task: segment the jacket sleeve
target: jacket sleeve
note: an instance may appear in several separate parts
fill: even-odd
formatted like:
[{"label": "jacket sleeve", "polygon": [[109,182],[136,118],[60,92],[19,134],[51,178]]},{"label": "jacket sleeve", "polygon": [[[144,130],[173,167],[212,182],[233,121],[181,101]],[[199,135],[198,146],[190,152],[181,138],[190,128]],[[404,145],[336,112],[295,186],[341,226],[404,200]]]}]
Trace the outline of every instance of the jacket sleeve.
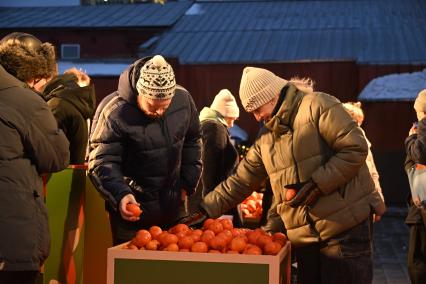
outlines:
[{"label": "jacket sleeve", "polygon": [[24,146],[29,157],[36,166],[39,173],[45,173],[56,172],[64,169],[68,166],[70,154],[69,151],[69,143],[63,132],[58,128],[57,123],[47,104],[40,98],[40,100],[34,101],[35,107],[35,112],[31,114],[31,118],[27,121],[28,125],[27,132],[24,139]]},{"label": "jacket sleeve", "polygon": [[407,155],[409,155],[414,162],[417,163],[422,164],[426,164],[426,119],[423,119],[419,121],[418,125],[417,134],[414,134],[407,137],[405,141],[405,147]]},{"label": "jacket sleeve", "polygon": [[213,191],[216,186],[225,179],[224,172],[224,149],[225,149],[227,140],[224,132],[225,128],[220,129],[220,125],[215,122],[207,122],[202,123],[203,147],[202,156],[203,166],[202,177],[203,187],[203,191],[205,194],[209,192]]},{"label": "jacket sleeve", "polygon": [[318,128],[321,136],[330,149],[330,158],[326,161],[324,165],[317,169],[312,175],[313,180],[324,194],[328,194],[336,190],[357,175],[361,167],[365,164],[368,151],[368,147],[366,139],[362,131],[351,118],[337,98],[335,102],[325,108],[320,110],[318,114]]},{"label": "jacket sleeve", "polygon": [[185,189],[188,194],[192,194],[195,190],[197,186],[198,182],[200,178],[202,166],[201,159],[201,135],[200,124],[197,110],[191,96],[188,96],[189,100],[190,108],[190,124],[186,134],[182,152],[182,160],[180,176],[181,178],[181,186]]},{"label": "jacket sleeve", "polygon": [[267,214],[266,224],[261,227],[264,231],[272,233],[280,232],[284,232],[285,231],[285,227],[282,219],[280,215],[278,214],[277,209],[278,203],[276,197],[271,197],[273,198],[271,206],[268,210],[266,214]]},{"label": "jacket sleeve", "polygon": [[106,117],[103,112],[99,118],[96,128],[93,132],[89,142],[91,150],[89,156],[89,176],[96,189],[97,189],[106,201],[116,210],[118,204],[123,197],[131,192],[131,190],[124,181],[123,175],[121,170],[122,156],[122,140],[121,134],[114,120],[110,116]]},{"label": "jacket sleeve", "polygon": [[243,160],[239,164],[235,173],[217,186],[214,190],[204,197],[200,205],[205,210],[209,217],[216,218],[222,215],[222,214],[235,207],[251,194],[254,191],[260,187],[262,183],[267,177],[267,173],[263,164],[258,143],[255,143],[250,149]]},{"label": "jacket sleeve", "polygon": [[371,149],[369,147],[368,152],[367,158],[366,160],[368,168],[375,185],[376,190],[378,191],[382,198],[383,199],[384,199],[381,187],[379,178],[380,178],[379,174],[376,167]]}]

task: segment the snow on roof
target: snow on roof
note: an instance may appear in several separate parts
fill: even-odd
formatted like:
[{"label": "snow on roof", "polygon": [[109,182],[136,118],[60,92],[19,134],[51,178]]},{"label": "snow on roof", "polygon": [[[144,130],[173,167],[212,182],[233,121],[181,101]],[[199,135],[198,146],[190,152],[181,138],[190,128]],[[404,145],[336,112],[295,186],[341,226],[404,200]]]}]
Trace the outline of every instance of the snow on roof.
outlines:
[{"label": "snow on roof", "polygon": [[75,67],[84,71],[90,76],[104,77],[113,76],[118,76],[132,63],[122,62],[80,62],[62,61],[58,62],[59,73],[62,74],[66,70]]},{"label": "snow on roof", "polygon": [[376,78],[369,82],[365,88],[362,91],[358,97],[359,101],[414,101],[420,91],[426,88],[426,68],[423,71],[419,72],[395,74],[388,75]]}]

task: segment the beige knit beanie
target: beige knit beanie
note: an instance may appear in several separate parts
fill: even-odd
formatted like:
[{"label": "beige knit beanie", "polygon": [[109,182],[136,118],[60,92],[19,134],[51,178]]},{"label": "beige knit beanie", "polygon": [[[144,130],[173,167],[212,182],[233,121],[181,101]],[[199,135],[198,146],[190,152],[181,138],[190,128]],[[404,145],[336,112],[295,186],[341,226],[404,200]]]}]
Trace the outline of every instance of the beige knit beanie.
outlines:
[{"label": "beige knit beanie", "polygon": [[275,74],[268,70],[260,68],[252,67],[246,67],[243,71],[240,86],[239,93],[242,104],[244,108],[247,112],[251,112],[271,101],[274,97],[278,95],[284,86],[286,85],[288,81],[275,75]]},{"label": "beige knit beanie", "polygon": [[414,104],[414,108],[416,111],[417,112],[426,112],[426,89],[425,89],[421,91],[420,92],[417,97]]},{"label": "beige knit beanie", "polygon": [[228,89],[222,89],[215,97],[210,107],[212,109],[218,112],[224,117],[238,118],[239,116],[239,108],[236,102],[235,98],[232,94]]},{"label": "beige knit beanie", "polygon": [[147,98],[154,99],[170,99],[174,96],[175,92],[176,83],[174,73],[172,68],[161,55],[155,55],[151,60],[147,61],[141,69],[140,74],[136,87],[139,94]]}]

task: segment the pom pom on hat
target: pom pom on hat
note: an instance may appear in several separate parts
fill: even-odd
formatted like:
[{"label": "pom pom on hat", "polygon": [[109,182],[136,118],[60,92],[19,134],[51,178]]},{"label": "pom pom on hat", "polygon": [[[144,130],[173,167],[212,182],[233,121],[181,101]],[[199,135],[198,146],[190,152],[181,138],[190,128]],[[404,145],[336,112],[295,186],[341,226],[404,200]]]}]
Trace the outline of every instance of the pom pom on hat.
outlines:
[{"label": "pom pom on hat", "polygon": [[232,94],[228,89],[222,89],[215,97],[210,107],[212,109],[218,112],[224,117],[238,118],[239,116],[239,108],[236,102],[235,98]]},{"label": "pom pom on hat", "polygon": [[416,111],[417,112],[426,112],[426,89],[425,89],[421,91],[420,92],[417,97],[414,104],[414,108]]},{"label": "pom pom on hat", "polygon": [[175,77],[174,73],[172,68],[161,55],[157,55],[145,63],[140,72],[140,76],[137,82],[136,88],[137,88],[139,94],[147,98],[154,99],[170,99],[174,96],[176,84]]},{"label": "pom pom on hat", "polygon": [[282,88],[286,85],[288,81],[275,75],[275,74],[268,70],[260,68],[251,67],[244,68],[241,80],[239,93],[242,104],[244,108],[247,112],[251,112],[264,105],[270,101],[281,92]]}]

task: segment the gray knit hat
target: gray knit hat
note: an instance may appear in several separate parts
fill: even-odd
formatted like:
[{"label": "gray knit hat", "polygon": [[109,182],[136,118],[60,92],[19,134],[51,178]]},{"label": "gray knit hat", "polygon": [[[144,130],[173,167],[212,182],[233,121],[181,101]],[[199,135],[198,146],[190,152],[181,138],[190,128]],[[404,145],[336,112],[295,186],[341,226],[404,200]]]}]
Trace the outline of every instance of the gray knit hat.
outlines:
[{"label": "gray knit hat", "polygon": [[243,71],[240,86],[239,93],[242,104],[244,108],[247,112],[251,112],[264,105],[270,101],[279,94],[282,89],[287,83],[288,81],[275,75],[274,73],[265,69],[253,67],[246,67]]},{"label": "gray knit hat", "polygon": [[161,99],[163,100],[170,99],[174,96],[176,84],[175,77],[174,73],[172,68],[161,55],[155,55],[151,60],[147,61],[141,69],[140,74],[136,87],[139,94],[147,98],[154,99]]},{"label": "gray knit hat", "polygon": [[425,89],[421,91],[420,92],[417,97],[414,104],[414,108],[416,111],[417,112],[426,112],[426,89]]}]

